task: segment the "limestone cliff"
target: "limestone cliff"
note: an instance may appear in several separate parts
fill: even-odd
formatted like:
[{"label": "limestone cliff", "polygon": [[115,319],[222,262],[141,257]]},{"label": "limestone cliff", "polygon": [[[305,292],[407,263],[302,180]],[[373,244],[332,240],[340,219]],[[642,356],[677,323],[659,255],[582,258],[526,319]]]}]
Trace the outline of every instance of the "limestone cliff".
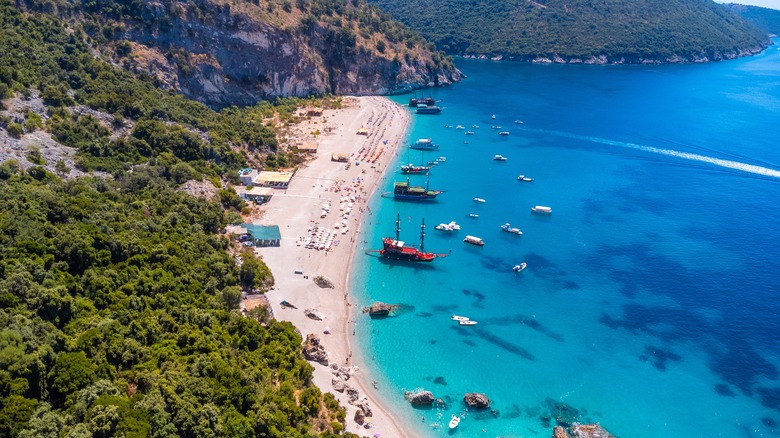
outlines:
[{"label": "limestone cliff", "polygon": [[327,94],[391,94],[423,87],[447,85],[463,77],[448,58],[431,50],[431,45],[367,5],[358,1],[340,2],[298,1],[294,7],[288,0],[277,4],[231,2],[220,0],[146,2],[126,14],[101,6],[84,16],[99,24],[104,36],[106,27],[113,29],[105,47],[114,47],[116,61],[128,68],[152,73],[163,83],[194,99],[214,107],[249,105],[266,98]]}]

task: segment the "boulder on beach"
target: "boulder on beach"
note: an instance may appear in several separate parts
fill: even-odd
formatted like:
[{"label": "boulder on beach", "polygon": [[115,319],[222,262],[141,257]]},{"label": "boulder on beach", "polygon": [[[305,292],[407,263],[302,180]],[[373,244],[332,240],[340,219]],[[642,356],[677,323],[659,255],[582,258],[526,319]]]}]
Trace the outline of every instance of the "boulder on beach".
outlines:
[{"label": "boulder on beach", "polygon": [[322,276],[315,276],[313,280],[319,287],[324,288],[335,288],[334,284],[329,280],[326,278]]},{"label": "boulder on beach", "polygon": [[314,334],[308,334],[303,347],[303,355],[307,360],[314,361],[327,366],[328,364],[328,355],[324,348],[321,344],[319,338]]},{"label": "boulder on beach", "polygon": [[304,309],[304,314],[308,317],[315,320],[323,320],[324,316],[319,310],[315,309]]},{"label": "boulder on beach", "polygon": [[367,400],[365,400],[355,405],[357,407],[359,411],[362,411],[365,417],[372,417],[373,413],[371,409]]},{"label": "boulder on beach", "polygon": [[368,307],[363,307],[363,313],[369,313],[370,316],[387,316],[391,311],[395,310],[401,306],[397,305],[389,304],[381,302],[376,302]]},{"label": "boulder on beach", "polygon": [[365,420],[365,415],[362,409],[358,408],[355,413],[354,417],[354,421],[358,424],[363,424]]},{"label": "boulder on beach", "polygon": [[474,392],[472,393],[467,393],[464,397],[464,402],[470,406],[479,409],[490,408],[490,402],[487,395]]},{"label": "boulder on beach", "polygon": [[425,390],[419,389],[421,390],[409,391],[405,391],[404,395],[405,399],[409,401],[413,405],[431,405],[435,399],[432,392]]}]

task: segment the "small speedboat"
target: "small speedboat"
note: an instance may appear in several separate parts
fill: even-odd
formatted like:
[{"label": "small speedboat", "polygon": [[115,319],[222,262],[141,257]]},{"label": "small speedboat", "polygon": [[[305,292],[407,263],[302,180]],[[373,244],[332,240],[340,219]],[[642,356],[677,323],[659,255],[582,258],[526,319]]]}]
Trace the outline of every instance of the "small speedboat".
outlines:
[{"label": "small speedboat", "polygon": [[494,113],[492,116],[493,121],[494,120],[496,119],[496,115]]},{"label": "small speedboat", "polygon": [[477,197],[473,198],[474,203],[475,202],[484,203],[487,201],[485,199]]},{"label": "small speedboat", "polygon": [[473,135],[476,134],[472,131],[467,131],[466,130],[465,135]]},{"label": "small speedboat", "polygon": [[451,318],[452,320],[459,321],[466,321],[470,320],[468,317],[456,315],[453,314]]},{"label": "small speedboat", "polygon": [[521,272],[527,267],[527,263],[523,262],[518,265],[515,265],[512,269],[513,271],[517,273]]},{"label": "small speedboat", "polygon": [[441,156],[436,159],[437,162],[446,162],[446,157],[442,156]]},{"label": "small speedboat", "polygon": [[461,320],[460,322],[459,320],[459,325],[467,326],[471,326],[479,324],[475,321],[471,320]]},{"label": "small speedboat", "polygon": [[532,182],[533,180],[533,178],[527,177],[524,175],[519,175],[517,178],[518,181],[527,182]]},{"label": "small speedboat", "polygon": [[510,135],[508,131],[502,131],[498,133],[500,134],[498,135],[506,136]]},{"label": "small speedboat", "polygon": [[479,129],[479,125],[475,124],[471,126],[473,127],[471,128],[478,129]]},{"label": "small speedboat", "polygon": [[493,160],[498,161],[507,161],[507,158],[499,154],[498,154],[493,157]]},{"label": "small speedboat", "polygon": [[455,129],[461,130],[465,128],[461,125],[457,125]]},{"label": "small speedboat", "polygon": [[473,214],[469,214],[469,217],[473,218],[477,218],[480,216],[477,214],[471,213]]},{"label": "small speedboat", "polygon": [[522,235],[522,231],[519,228],[513,227],[508,223],[506,223],[500,226],[503,231],[518,235]]},{"label": "small speedboat", "polygon": [[461,419],[459,416],[453,414],[451,419],[449,423],[449,427],[450,429],[454,429],[458,426]]},{"label": "small speedboat", "polygon": [[525,123],[521,120],[515,120],[514,123],[520,125]]}]

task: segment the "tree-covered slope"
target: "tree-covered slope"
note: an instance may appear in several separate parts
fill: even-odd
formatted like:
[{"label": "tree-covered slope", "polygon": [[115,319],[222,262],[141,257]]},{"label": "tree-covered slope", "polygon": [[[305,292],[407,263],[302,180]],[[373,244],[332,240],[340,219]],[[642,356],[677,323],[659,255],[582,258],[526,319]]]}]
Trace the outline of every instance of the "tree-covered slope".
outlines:
[{"label": "tree-covered slope", "polygon": [[780,35],[780,10],[732,3],[727,5],[730,9],[741,16],[761,30],[767,33],[775,35]]},{"label": "tree-covered slope", "polygon": [[9,0],[0,1],[0,155],[22,148],[23,141],[46,138],[77,151],[76,165],[84,171],[103,170],[102,178],[82,177],[64,181],[52,171],[72,179],[69,166],[46,162],[44,147],[25,150],[26,161],[6,159],[0,164],[0,438],[31,437],[335,437],[344,427],[345,413],[332,396],[322,394],[311,382],[312,369],[301,355],[301,338],[290,324],[274,322],[262,308],[244,316],[237,310],[242,290],[266,288],[273,280],[265,264],[248,253],[240,253],[220,231],[228,220],[237,219],[243,203],[232,190],[218,190],[212,202],[182,192],[182,181],[207,179],[219,186],[235,175],[235,169],[256,156],[273,156],[275,165],[287,161],[288,155],[279,149],[269,118],[280,118],[285,124],[297,101],[292,99],[245,108],[216,111],[159,86],[160,82],[147,74],[133,74],[96,56],[95,40],[52,14],[30,11]]},{"label": "tree-covered slope", "polygon": [[769,44],[766,36],[724,6],[707,0],[422,0],[411,2],[404,0],[373,0],[396,18],[418,31],[448,54],[498,56],[518,60],[528,60],[596,62],[641,62],[645,61],[674,62],[724,59],[755,52]]},{"label": "tree-covered slope", "polygon": [[11,163],[0,164],[0,437],[116,436],[135,437],[284,437],[329,436],[342,429],[344,417],[333,397],[324,397],[311,382],[312,368],[300,355],[301,338],[289,323],[276,323],[259,312],[254,320],[237,312],[241,283],[247,276],[225,251],[230,242],[217,234],[224,221],[220,206],[173,190],[168,183],[143,171],[111,184],[99,179],[78,179],[66,183],[38,168],[22,172]]}]

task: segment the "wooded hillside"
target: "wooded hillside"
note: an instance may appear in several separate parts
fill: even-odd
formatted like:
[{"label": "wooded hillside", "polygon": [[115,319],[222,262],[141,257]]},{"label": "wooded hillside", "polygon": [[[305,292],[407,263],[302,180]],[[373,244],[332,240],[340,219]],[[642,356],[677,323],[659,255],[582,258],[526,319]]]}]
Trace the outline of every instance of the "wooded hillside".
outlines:
[{"label": "wooded hillside", "polygon": [[760,50],[768,44],[766,36],[727,8],[710,0],[424,0],[413,2],[402,0],[373,0],[377,4],[436,44],[439,49],[454,55],[480,55],[520,60],[531,60],[603,62],[637,62],[650,61],[673,62],[722,59],[746,54]]}]

